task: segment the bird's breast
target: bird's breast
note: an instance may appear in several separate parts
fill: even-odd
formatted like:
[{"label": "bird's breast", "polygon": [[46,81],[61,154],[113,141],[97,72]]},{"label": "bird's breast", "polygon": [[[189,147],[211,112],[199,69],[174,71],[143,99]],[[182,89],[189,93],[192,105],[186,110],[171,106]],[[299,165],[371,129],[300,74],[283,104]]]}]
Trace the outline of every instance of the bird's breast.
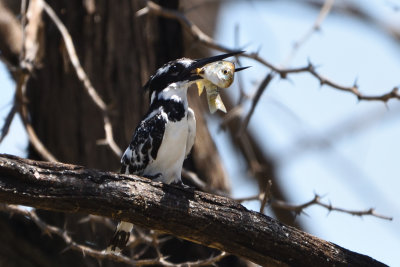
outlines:
[{"label": "bird's breast", "polygon": [[162,142],[157,154],[156,158],[146,169],[145,173],[150,174],[154,174],[161,173],[163,176],[162,182],[169,183],[181,176],[180,175],[183,162],[185,157],[186,151],[186,147],[189,130],[188,124],[185,111],[185,116],[181,120],[175,121],[168,120],[165,126],[165,130]]}]

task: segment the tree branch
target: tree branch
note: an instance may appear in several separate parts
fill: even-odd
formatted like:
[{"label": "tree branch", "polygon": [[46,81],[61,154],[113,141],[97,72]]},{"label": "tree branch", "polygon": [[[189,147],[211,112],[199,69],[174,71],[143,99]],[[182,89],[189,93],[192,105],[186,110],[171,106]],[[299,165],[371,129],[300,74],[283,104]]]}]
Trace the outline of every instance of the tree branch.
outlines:
[{"label": "tree branch", "polygon": [[154,182],[140,177],[123,175],[109,172],[104,172],[73,165],[35,161],[2,154],[0,158],[0,201],[12,204],[21,204],[49,210],[68,212],[79,212],[110,217],[131,222],[139,226],[149,228],[241,256],[261,265],[284,266],[288,265],[305,266],[386,266],[371,258],[348,250],[283,224],[262,214],[248,210],[235,201],[228,198]]},{"label": "tree branch", "polygon": [[328,210],[328,212],[335,211],[361,217],[366,216],[371,216],[382,219],[392,221],[393,217],[388,216],[377,213],[374,208],[370,208],[365,210],[352,210],[333,206],[330,202],[329,204],[322,202],[321,198],[323,198],[317,194],[314,195],[313,199],[302,204],[294,205],[278,199],[273,199],[270,192],[272,184],[271,180],[268,180],[266,191],[262,191],[258,194],[253,196],[234,199],[240,203],[247,201],[260,201],[260,212],[263,213],[266,204],[268,201],[270,205],[277,208],[283,209],[294,212],[296,216],[305,213],[305,209],[311,206],[319,206],[324,208]]},{"label": "tree branch", "polygon": [[284,209],[292,211],[297,215],[304,213],[304,209],[314,205],[320,206],[328,210],[329,212],[334,211],[350,214],[350,215],[362,217],[367,215],[390,221],[394,219],[391,217],[376,213],[375,209],[371,208],[364,210],[352,210],[336,207],[334,207],[331,203],[327,204],[321,201],[321,197],[319,195],[315,194],[314,198],[309,201],[299,205],[292,205],[280,200],[273,200],[271,205]]}]

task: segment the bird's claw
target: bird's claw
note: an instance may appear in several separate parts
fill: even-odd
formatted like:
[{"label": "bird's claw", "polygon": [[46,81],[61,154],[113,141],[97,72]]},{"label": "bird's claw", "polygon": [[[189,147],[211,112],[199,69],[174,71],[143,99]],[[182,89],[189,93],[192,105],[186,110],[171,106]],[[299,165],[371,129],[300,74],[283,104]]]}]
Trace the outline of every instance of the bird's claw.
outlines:
[{"label": "bird's claw", "polygon": [[195,188],[195,187],[184,184],[181,180],[176,182],[171,183],[171,184],[180,188],[186,189],[190,189],[194,190]]}]

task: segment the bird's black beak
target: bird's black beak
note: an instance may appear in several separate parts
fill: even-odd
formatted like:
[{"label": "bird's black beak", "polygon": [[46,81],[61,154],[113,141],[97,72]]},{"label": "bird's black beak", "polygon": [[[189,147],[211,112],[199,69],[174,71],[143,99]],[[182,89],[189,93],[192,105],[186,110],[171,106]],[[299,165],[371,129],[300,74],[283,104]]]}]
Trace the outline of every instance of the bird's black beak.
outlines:
[{"label": "bird's black beak", "polygon": [[[196,70],[210,63],[211,63],[222,60],[226,58],[234,56],[245,52],[243,51],[236,51],[234,52],[228,53],[210,57],[206,58],[198,59],[194,60],[194,61],[182,74],[181,78],[189,76],[189,80],[192,81],[198,80],[203,78],[197,74]],[[243,68],[239,68],[234,71],[236,72],[247,68],[249,67],[245,67]]]}]

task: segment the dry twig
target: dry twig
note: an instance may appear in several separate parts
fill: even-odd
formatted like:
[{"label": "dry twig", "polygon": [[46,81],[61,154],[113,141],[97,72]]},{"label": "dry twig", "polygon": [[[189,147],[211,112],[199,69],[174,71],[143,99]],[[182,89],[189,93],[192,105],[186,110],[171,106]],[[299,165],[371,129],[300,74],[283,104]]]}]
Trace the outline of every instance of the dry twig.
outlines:
[{"label": "dry twig", "polygon": [[16,100],[15,102],[15,99],[13,105],[11,108],[6,117],[3,125],[1,130],[0,137],[0,144],[3,140],[7,135],[12,122],[14,117],[17,112]]},{"label": "dry twig", "polygon": [[[336,207],[331,204],[332,203],[327,204],[321,201],[321,196],[315,194],[314,198],[311,200],[302,204],[297,205],[289,204],[286,202],[281,200],[277,200],[272,198],[269,201],[270,205],[278,208],[288,210],[293,212],[297,215],[303,214],[305,209],[313,205],[320,206],[328,210],[329,212],[334,211],[340,212],[348,214],[355,216],[371,216],[386,220],[393,220],[393,218],[388,216],[376,213],[374,209],[370,208],[366,210],[352,210]],[[264,192],[260,192],[258,195],[242,198],[234,199],[239,202],[252,201],[256,200],[261,202],[261,203],[265,202],[265,196]],[[264,210],[263,208],[259,211],[261,212]]]},{"label": "dry twig", "polygon": [[393,218],[388,216],[383,215],[376,213],[374,209],[370,208],[366,210],[352,210],[335,207],[330,203],[328,204],[322,202],[319,195],[315,194],[314,198],[309,201],[299,205],[292,205],[282,201],[278,200],[273,200],[271,204],[277,207],[295,212],[296,215],[303,213],[305,209],[313,205],[322,206],[320,207],[326,208],[329,212],[336,211],[349,214],[355,216],[371,216],[386,220],[393,220]]}]

